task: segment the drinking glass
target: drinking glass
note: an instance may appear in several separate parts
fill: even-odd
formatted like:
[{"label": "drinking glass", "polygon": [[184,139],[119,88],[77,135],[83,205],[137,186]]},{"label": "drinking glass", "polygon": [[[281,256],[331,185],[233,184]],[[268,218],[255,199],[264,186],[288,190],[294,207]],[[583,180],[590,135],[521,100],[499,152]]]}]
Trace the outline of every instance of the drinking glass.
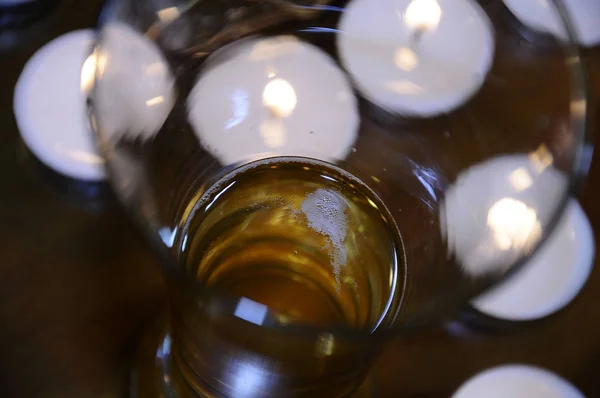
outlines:
[{"label": "drinking glass", "polygon": [[337,397],[352,394],[361,384],[384,342],[454,317],[467,301],[518,271],[552,231],[570,194],[586,173],[592,151],[586,135],[585,74],[566,11],[560,2],[547,2],[547,15],[564,34],[553,34],[518,22],[500,1],[446,0],[121,0],[108,3],[100,19],[97,42],[88,62],[96,66],[89,115],[108,168],[111,186],[162,260],[168,287],[168,309],[143,343],[132,383],[133,393],[141,397]]}]

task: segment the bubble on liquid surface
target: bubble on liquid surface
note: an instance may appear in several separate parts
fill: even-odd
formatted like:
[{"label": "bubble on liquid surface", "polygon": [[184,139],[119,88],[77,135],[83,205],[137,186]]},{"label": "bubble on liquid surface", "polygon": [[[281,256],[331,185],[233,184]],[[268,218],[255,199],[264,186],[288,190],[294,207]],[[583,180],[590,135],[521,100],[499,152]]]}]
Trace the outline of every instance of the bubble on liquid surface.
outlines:
[{"label": "bubble on liquid surface", "polygon": [[308,226],[317,232],[325,236],[329,242],[324,249],[329,251],[333,268],[333,272],[337,283],[336,289],[339,291],[341,282],[340,277],[341,268],[345,266],[347,258],[347,251],[344,243],[348,228],[348,222],[346,212],[348,208],[348,203],[343,197],[336,193],[325,189],[319,189],[308,195],[302,202],[301,209],[308,222]]}]

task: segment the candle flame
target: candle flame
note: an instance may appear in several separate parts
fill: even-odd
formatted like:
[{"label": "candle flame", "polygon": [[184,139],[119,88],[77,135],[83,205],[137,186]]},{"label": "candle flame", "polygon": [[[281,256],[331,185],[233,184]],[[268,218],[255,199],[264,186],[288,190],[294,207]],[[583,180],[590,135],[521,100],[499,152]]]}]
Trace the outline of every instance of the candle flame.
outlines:
[{"label": "candle flame", "polygon": [[269,81],[264,88],[262,98],[263,104],[271,110],[277,117],[286,117],[291,115],[297,104],[297,99],[295,91],[291,84],[286,80],[277,78]]},{"label": "candle flame", "polygon": [[412,0],[406,9],[403,16],[404,21],[411,30],[418,31],[418,30],[422,31],[435,29],[439,24],[442,13],[440,6],[437,0]]},{"label": "candle flame", "polygon": [[499,249],[504,250],[517,250],[526,249],[532,241],[536,241],[541,233],[541,227],[539,223],[535,209],[531,208],[521,201],[511,198],[503,198],[494,204],[489,211],[487,219],[487,223],[493,232],[494,240]]}]

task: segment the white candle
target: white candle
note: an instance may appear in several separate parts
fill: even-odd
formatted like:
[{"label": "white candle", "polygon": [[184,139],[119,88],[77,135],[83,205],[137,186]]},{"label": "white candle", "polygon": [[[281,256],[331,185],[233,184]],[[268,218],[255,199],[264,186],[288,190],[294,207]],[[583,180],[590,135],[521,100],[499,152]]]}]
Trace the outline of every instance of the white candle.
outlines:
[{"label": "white candle", "polygon": [[348,153],[357,136],[359,118],[356,99],[345,75],[328,55],[318,48],[291,36],[280,36],[269,38],[252,38],[230,45],[212,55],[188,99],[189,120],[204,147],[224,164],[253,160],[272,155],[284,155],[305,156],[327,160],[343,159]]},{"label": "white candle", "polygon": [[337,44],[342,63],[351,75],[357,87],[366,99],[391,112],[425,117],[449,112],[462,105],[476,93],[482,84],[492,64],[494,52],[494,41],[492,25],[481,7],[473,0],[352,0],[342,15],[337,36]]},{"label": "white candle", "polygon": [[[568,38],[566,27],[561,19],[557,9],[552,1],[546,0],[504,0],[504,3],[511,12],[525,25],[532,29],[552,34],[564,40]],[[597,0],[561,0],[568,13],[568,17],[577,36],[579,43],[588,47],[594,46],[600,44],[600,2]]]},{"label": "white candle", "polygon": [[464,383],[451,398],[570,398],[585,398],[578,390],[568,382],[550,371],[536,367],[517,364],[513,364],[492,368],[478,374]]},{"label": "white candle", "polygon": [[591,227],[583,211],[577,201],[572,199],[552,235],[525,265],[523,270],[502,284],[474,300],[471,304],[479,310],[497,318],[518,321],[538,319],[549,315],[564,307],[575,298],[587,280],[592,269],[594,254],[594,241]]},{"label": "white candle", "polygon": [[55,39],[37,51],[27,63],[16,85],[14,95],[14,113],[23,141],[38,159],[57,172],[75,179],[91,181],[101,180],[105,177],[104,160],[98,153],[92,133],[88,127],[87,116],[85,105],[90,86],[86,77],[90,72],[90,63],[81,72],[94,40],[94,34],[92,30],[81,30],[68,33]]},{"label": "white candle", "polygon": [[553,157],[543,147],[530,155],[508,155],[490,159],[462,172],[453,186],[449,188],[445,194],[441,212],[442,234],[446,237],[449,251],[454,255],[467,275],[476,276],[484,276],[488,273],[502,272],[523,256],[530,254],[545,231],[543,229],[554,214],[556,205],[567,190],[567,178],[551,166]]}]

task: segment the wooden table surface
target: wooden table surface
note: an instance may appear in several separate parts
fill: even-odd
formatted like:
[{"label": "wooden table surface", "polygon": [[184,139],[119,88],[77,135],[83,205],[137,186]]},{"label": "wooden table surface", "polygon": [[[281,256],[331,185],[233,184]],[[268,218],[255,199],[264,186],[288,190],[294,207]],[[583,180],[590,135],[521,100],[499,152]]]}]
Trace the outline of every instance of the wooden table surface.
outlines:
[{"label": "wooden table surface", "polygon": [[[62,185],[48,180],[27,154],[19,137],[12,110],[13,89],[22,67],[34,51],[53,38],[68,31],[92,26],[102,5],[100,0],[63,0],[52,13],[27,30],[0,33],[0,374],[0,397],[127,397],[127,381],[132,355],[142,332],[163,300],[163,289],[159,266],[138,233],[112,199],[94,202],[67,191]],[[597,268],[580,295],[566,310],[536,327],[499,335],[458,338],[441,330],[390,344],[377,366],[382,397],[447,397],[466,379],[485,368],[505,363],[528,363],[551,369],[571,381],[589,397],[600,397],[600,272]],[[595,161],[581,200],[596,232],[600,226],[600,161]],[[589,55],[593,92],[600,94],[600,51],[591,51]]]}]

